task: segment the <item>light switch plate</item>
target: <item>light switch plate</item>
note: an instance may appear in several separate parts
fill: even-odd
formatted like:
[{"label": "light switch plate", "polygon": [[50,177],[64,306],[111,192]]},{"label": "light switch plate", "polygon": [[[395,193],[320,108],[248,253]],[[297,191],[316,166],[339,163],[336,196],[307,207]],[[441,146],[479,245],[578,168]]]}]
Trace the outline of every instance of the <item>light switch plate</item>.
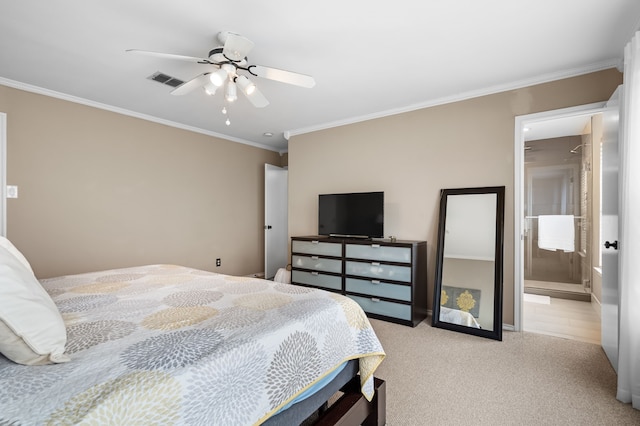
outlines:
[{"label": "light switch plate", "polygon": [[6,197],[9,198],[18,198],[18,187],[14,185],[7,185],[6,190]]}]

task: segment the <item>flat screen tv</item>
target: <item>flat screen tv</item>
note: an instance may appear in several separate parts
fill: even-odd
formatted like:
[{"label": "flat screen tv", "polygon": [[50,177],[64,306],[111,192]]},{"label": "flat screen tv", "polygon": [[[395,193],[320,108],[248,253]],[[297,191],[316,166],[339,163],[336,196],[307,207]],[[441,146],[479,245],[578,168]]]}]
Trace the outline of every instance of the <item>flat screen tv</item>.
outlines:
[{"label": "flat screen tv", "polygon": [[363,192],[361,193],[319,194],[319,201],[318,234],[322,235],[357,238],[382,238],[384,234],[383,226],[384,222],[384,192]]}]

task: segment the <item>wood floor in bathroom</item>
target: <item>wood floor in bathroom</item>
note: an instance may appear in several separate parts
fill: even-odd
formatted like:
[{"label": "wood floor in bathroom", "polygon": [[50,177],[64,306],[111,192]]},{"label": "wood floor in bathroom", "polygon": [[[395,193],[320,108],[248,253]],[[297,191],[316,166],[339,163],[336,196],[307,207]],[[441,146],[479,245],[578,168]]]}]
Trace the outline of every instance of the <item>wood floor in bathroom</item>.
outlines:
[{"label": "wood floor in bathroom", "polygon": [[572,300],[553,298],[546,296],[529,295],[525,294],[525,300],[523,306],[523,329],[526,331],[592,343],[601,345],[601,326],[600,317],[590,302],[584,302]]}]

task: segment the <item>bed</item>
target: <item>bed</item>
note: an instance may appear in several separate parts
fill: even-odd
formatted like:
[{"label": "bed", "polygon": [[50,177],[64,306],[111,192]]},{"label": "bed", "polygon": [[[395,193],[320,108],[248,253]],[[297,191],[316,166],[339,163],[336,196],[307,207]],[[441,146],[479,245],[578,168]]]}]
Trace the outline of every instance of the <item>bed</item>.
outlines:
[{"label": "bed", "polygon": [[36,362],[44,365],[23,365],[0,356],[0,424],[205,424],[209,425],[296,424],[320,406],[326,407],[327,394],[341,388],[344,395],[320,417],[319,423],[353,410],[363,411],[371,424],[384,424],[384,382],[373,376],[385,353],[364,313],[351,299],[329,292],[254,278],[229,276],[173,265],[149,265],[40,280],[41,285],[55,304],[66,330],[64,353],[54,353]]}]

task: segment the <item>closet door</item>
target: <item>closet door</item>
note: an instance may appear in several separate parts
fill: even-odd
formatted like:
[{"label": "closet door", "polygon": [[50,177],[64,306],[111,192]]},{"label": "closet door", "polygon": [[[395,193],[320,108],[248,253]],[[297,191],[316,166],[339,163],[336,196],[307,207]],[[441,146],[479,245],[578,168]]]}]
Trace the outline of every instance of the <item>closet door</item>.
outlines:
[{"label": "closet door", "polygon": [[279,268],[284,268],[288,263],[288,170],[283,168],[268,164],[265,164],[265,222],[264,227],[265,249],[265,278],[270,279],[274,277]]}]

